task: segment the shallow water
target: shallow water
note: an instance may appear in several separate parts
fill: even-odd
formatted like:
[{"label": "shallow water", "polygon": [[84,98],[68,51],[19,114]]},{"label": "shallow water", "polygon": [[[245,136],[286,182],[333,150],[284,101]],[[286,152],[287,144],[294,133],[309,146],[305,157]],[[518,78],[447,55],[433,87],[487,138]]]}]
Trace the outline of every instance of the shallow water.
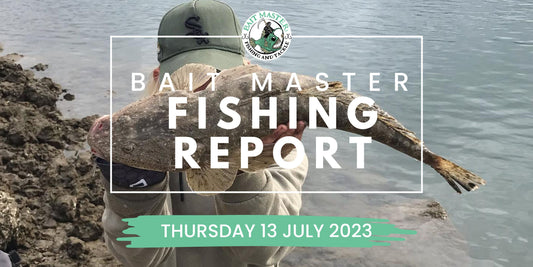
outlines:
[{"label": "shallow water", "polygon": [[[533,67],[533,4],[526,1],[395,1],[380,0],[369,3],[362,1],[319,2],[293,1],[290,7],[279,1],[230,1],[241,22],[258,10],[275,10],[289,21],[293,35],[424,35],[424,140],[431,149],[484,177],[489,184],[476,192],[456,195],[436,172],[428,167],[424,167],[424,195],[435,198],[448,210],[451,220],[469,243],[468,254],[475,266],[487,265],[522,266],[532,263],[530,230],[533,226],[531,167],[533,144],[532,79]],[[22,64],[28,67],[40,62],[51,65],[48,70],[37,75],[48,75],[76,95],[76,101],[59,103],[66,116],[78,117],[95,113],[104,114],[109,112],[109,35],[156,35],[160,18],[176,1],[158,1],[158,5],[141,1],[85,1],[78,3],[67,1],[0,1],[0,39],[6,51],[25,54]],[[319,72],[327,72],[332,80],[345,80],[341,72],[358,72],[352,83],[358,93],[369,96],[406,126],[420,135],[420,46],[416,39],[294,39],[288,52],[280,59],[264,66],[277,70],[291,71],[313,75]],[[306,130],[305,141],[310,160],[314,162],[314,137],[320,135],[334,136],[340,142],[336,157],[343,170],[317,170],[312,166],[304,190],[420,190],[420,164],[383,145],[373,144],[367,146],[364,172],[355,168],[355,148],[347,142],[348,134],[323,130]],[[135,96],[128,91],[129,70],[147,72],[157,65],[154,39],[114,41],[114,86],[113,101],[117,109]],[[343,210],[350,207],[350,200],[363,197],[359,195],[326,196],[306,195],[304,213],[316,215],[329,214],[344,215]],[[409,92],[393,92],[394,71],[409,73]],[[382,72],[380,83],[383,92],[368,92],[368,72]],[[364,197],[379,203],[380,195]]]}]

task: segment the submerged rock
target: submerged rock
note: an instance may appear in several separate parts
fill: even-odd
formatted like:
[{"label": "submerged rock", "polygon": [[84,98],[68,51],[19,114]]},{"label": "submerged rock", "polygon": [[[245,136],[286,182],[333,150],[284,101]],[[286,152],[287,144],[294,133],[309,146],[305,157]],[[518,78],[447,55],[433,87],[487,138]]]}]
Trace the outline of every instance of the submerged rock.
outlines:
[{"label": "submerged rock", "polygon": [[431,201],[426,205],[427,209],[422,212],[421,215],[439,219],[443,219],[443,220],[447,218],[447,213],[445,209],[436,201]]},{"label": "submerged rock", "polygon": [[39,63],[37,64],[32,67],[31,68],[31,69],[35,69],[37,71],[43,71],[47,69],[48,68],[48,64],[45,64]]},{"label": "submerged rock", "polygon": [[[283,266],[384,266],[469,266],[471,259],[467,251],[467,242],[461,234],[447,218],[444,208],[437,202],[426,197],[407,197],[400,195],[377,195],[338,195],[334,198],[317,195],[304,195],[305,204],[300,215],[325,215],[338,216],[338,211],[342,209],[344,216],[354,217],[387,219],[390,223],[401,229],[415,230],[417,233],[413,235],[400,235],[405,241],[391,241],[389,246],[377,246],[370,248],[335,248],[331,247],[317,248],[297,248],[281,262]],[[331,211],[321,211],[310,210],[309,207],[323,205],[318,202],[327,204],[335,209]]]},{"label": "submerged rock", "polygon": [[63,97],[65,100],[70,101],[74,100],[75,98],[76,97],[72,94],[68,93],[66,93]]}]

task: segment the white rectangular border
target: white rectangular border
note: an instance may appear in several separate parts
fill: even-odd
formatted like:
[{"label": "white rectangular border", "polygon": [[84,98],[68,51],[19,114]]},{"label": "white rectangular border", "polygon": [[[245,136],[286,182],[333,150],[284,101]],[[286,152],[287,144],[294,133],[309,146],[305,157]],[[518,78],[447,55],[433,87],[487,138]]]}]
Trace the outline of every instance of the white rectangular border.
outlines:
[{"label": "white rectangular border", "polygon": [[130,191],[117,191],[113,190],[112,173],[112,166],[113,162],[112,157],[112,113],[113,115],[112,102],[113,89],[112,82],[113,78],[112,71],[113,58],[112,54],[113,48],[113,38],[241,38],[241,36],[235,35],[209,35],[195,36],[191,35],[185,36],[181,35],[173,36],[143,35],[110,35],[110,112],[110,194],[178,194],[226,194],[264,194],[268,193],[275,194],[279,193],[308,194],[422,194],[424,181],[423,174],[423,146],[424,142],[423,129],[423,35],[307,35],[293,36],[293,38],[343,38],[366,39],[420,39],[420,79],[421,97],[420,110],[421,122],[420,127],[421,147],[420,170],[420,177],[421,185],[420,190],[416,191],[144,191],[140,190]]}]

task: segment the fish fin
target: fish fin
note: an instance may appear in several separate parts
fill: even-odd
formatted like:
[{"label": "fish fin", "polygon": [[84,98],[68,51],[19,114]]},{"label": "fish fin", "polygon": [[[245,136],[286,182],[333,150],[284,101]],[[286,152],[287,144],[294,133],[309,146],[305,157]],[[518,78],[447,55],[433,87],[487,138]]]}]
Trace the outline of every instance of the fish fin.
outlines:
[{"label": "fish fin", "polygon": [[[249,159],[248,169],[240,169],[244,172],[255,172],[260,170],[265,169],[276,163],[273,156],[273,152],[274,144],[267,144],[263,146],[263,150],[261,154],[255,157]],[[294,145],[288,144],[283,146],[281,152],[282,158],[284,158],[294,149]],[[250,150],[253,149],[253,144],[250,144],[251,147],[249,147]]]},{"label": "fish fin", "polygon": [[[238,172],[238,168],[231,163],[229,169],[215,169],[209,168],[211,162],[207,161],[206,160],[204,164],[200,165],[200,169],[186,169],[186,177],[189,187],[194,191],[226,191],[233,183]],[[200,193],[198,194],[207,196],[217,194],[215,193]]]},{"label": "fish fin", "polygon": [[440,156],[434,155],[433,158],[433,162],[431,165],[438,173],[442,175],[449,184],[459,193],[461,193],[461,191],[457,184],[461,185],[464,189],[468,191],[472,191],[477,189],[479,185],[485,185],[486,181],[480,177],[475,174]]},{"label": "fish fin", "polygon": [[189,91],[189,83],[190,85],[189,77],[189,73],[193,73],[193,78],[192,83],[193,91],[200,87],[209,85],[211,78],[207,73],[216,73],[216,68],[212,66],[203,64],[194,63],[190,63],[185,65],[177,70],[171,74],[171,79],[176,90],[180,90]]}]

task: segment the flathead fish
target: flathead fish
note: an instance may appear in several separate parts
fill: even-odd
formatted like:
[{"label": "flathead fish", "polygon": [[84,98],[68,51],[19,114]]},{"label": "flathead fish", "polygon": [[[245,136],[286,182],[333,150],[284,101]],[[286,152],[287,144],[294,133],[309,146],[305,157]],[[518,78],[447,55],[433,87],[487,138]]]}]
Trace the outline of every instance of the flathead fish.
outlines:
[{"label": "flathead fish", "polygon": [[[482,178],[427,149],[412,131],[408,130],[393,117],[376,105],[361,104],[352,110],[360,121],[365,121],[365,111],[373,111],[377,113],[377,122],[369,129],[358,129],[351,124],[348,114],[350,102],[361,95],[346,90],[340,82],[330,82],[328,90],[318,91],[315,86],[322,86],[313,77],[297,75],[301,90],[285,90],[291,81],[291,73],[281,72],[273,72],[255,65],[242,66],[222,71],[215,79],[216,91],[210,89],[211,79],[205,73],[214,73],[215,69],[207,65],[189,64],[172,73],[172,80],[175,87],[183,90],[167,91],[151,95],[126,106],[112,115],[112,149],[113,161],[139,168],[160,171],[178,171],[175,167],[175,136],[186,136],[194,138],[197,144],[196,152],[192,156],[201,168],[191,168],[184,160],[182,171],[186,171],[188,184],[194,191],[223,191],[231,186],[240,167],[240,137],[245,136],[263,137],[271,134],[267,118],[261,119],[259,129],[252,129],[252,97],[259,97],[263,109],[267,106],[269,97],[277,97],[277,123],[289,122],[289,97],[297,97],[297,120],[309,121],[309,98],[315,96],[327,111],[330,97],[336,97],[336,129],[341,130],[372,138],[419,161],[423,156],[423,162],[438,171],[455,191],[461,193],[459,185],[469,192],[486,183]],[[96,154],[109,160],[110,150],[110,116],[105,116],[95,121],[89,132],[88,139],[89,144]],[[214,136],[226,136],[230,139],[226,147],[230,153],[226,158],[230,168],[224,169],[210,169],[210,138]],[[240,100],[232,109],[240,115],[241,121],[238,127],[232,130],[226,130],[216,126],[220,119],[227,121],[229,117],[222,113],[218,104],[224,97],[232,96]],[[177,119],[176,129],[169,129],[169,97],[187,97],[186,111],[188,116]],[[254,159],[250,159],[249,172],[264,168],[273,163],[272,154],[267,152]],[[252,91],[253,73],[263,82],[270,72],[272,84],[271,91],[261,90]],[[206,97],[206,129],[199,129],[198,97]],[[317,127],[328,127],[319,115],[317,121]],[[208,87],[198,92],[188,91],[189,84],[196,89]],[[189,73],[194,73],[195,80],[189,81]]]}]

